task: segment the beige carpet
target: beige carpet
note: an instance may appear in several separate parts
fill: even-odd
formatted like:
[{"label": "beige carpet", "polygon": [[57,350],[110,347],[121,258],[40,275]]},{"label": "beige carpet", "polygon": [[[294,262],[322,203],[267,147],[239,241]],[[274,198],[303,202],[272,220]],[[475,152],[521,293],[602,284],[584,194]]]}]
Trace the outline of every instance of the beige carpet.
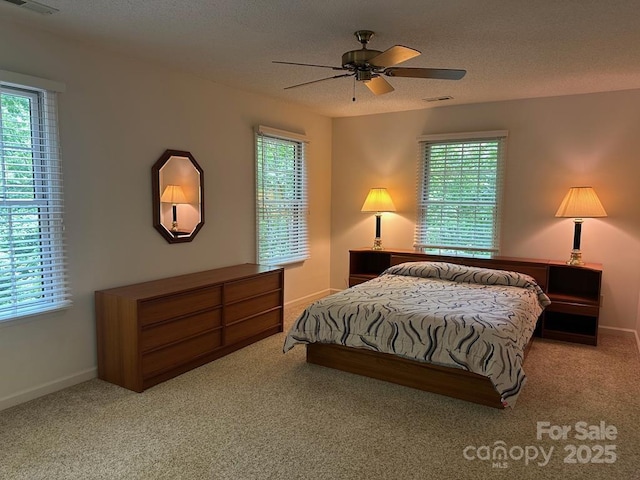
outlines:
[{"label": "beige carpet", "polygon": [[[96,379],[16,407],[0,412],[0,479],[386,479],[640,479],[640,363],[633,339],[603,334],[598,348],[537,339],[525,364],[529,380],[514,410],[501,411],[304,363],[304,347],[282,354],[283,334],[279,334],[137,395]],[[601,421],[618,432],[614,440],[575,440],[577,421],[599,426]],[[545,421],[551,426],[571,425],[567,440],[536,439],[536,424]],[[507,447],[507,463],[481,459],[497,445]],[[299,305],[287,309],[288,323],[301,310]],[[538,458],[527,462],[519,455],[536,451]],[[540,448],[547,454],[554,447],[545,466]],[[575,458],[576,464],[563,462]],[[576,456],[570,457],[573,444]]]}]

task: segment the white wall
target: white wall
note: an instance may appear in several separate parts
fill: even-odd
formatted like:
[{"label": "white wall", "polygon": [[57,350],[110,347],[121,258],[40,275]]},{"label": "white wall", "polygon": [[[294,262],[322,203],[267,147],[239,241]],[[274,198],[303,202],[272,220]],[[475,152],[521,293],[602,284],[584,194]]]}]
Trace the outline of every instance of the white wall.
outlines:
[{"label": "white wall", "polygon": [[572,246],[573,220],[555,218],[554,214],[569,186],[590,185],[595,188],[609,216],[584,221],[581,245],[585,261],[603,264],[603,307],[601,313],[601,325],[636,330],[640,287],[640,271],[633,267],[640,264],[640,160],[640,108],[640,90],[629,91],[449,107],[360,117],[334,119],[332,157],[332,255],[331,284],[333,288],[344,288],[348,280],[348,249],[371,246],[374,234],[374,219],[372,215],[360,213],[360,209],[369,188],[381,185],[389,189],[398,212],[382,215],[382,243],[388,247],[411,249],[413,244],[417,159],[417,136],[425,134],[495,130],[509,130],[502,244],[502,255],[567,260]]},{"label": "white wall", "polygon": [[[46,78],[65,83],[68,90],[59,97],[59,112],[65,188],[66,228],[70,278],[74,304],[69,310],[0,325],[0,408],[95,375],[96,358],[93,295],[95,290],[255,260],[254,171],[253,127],[259,124],[308,134],[311,260],[285,270],[285,302],[328,289],[329,280],[330,218],[331,132],[331,119],[278,101],[224,87],[210,81],[160,68],[10,23],[0,22],[0,69]],[[170,244],[152,227],[151,167],[165,149],[190,150],[204,171],[206,222],[192,243]]]}]

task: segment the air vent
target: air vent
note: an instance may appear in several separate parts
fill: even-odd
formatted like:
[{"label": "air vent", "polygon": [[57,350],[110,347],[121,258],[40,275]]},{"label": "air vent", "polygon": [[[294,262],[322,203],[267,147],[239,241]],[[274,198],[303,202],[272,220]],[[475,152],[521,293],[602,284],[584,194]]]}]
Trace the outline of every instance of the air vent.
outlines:
[{"label": "air vent", "polygon": [[454,98],[451,96],[442,96],[438,97],[424,98],[423,101],[428,102],[435,102],[451,100]]},{"label": "air vent", "polygon": [[53,14],[59,11],[59,10],[37,2],[33,0],[1,0],[3,1],[37,13],[48,15]]}]

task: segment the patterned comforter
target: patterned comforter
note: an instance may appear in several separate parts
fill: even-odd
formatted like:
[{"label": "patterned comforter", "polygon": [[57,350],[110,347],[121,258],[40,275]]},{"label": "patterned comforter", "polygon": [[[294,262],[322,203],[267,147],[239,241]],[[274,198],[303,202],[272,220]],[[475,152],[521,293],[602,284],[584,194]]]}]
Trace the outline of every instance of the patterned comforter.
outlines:
[{"label": "patterned comforter", "polygon": [[321,342],[368,349],[397,355],[409,359],[462,369],[489,377],[505,405],[514,406],[526,379],[522,366],[524,358],[524,349],[531,337],[540,313],[551,302],[532,277],[520,273],[487,269],[437,262],[413,262],[394,266],[386,270],[381,276],[315,302],[299,316],[285,339],[284,353],[298,344]]}]

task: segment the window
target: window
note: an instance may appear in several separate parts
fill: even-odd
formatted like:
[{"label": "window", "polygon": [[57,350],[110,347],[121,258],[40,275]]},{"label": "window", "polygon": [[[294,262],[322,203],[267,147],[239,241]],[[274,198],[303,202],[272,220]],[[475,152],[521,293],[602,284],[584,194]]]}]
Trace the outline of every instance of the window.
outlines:
[{"label": "window", "polygon": [[507,131],[430,136],[421,137],[418,180],[418,207],[415,238],[415,247],[429,253],[488,257],[499,251],[500,221],[504,163],[504,154]]},{"label": "window", "polygon": [[59,84],[0,70],[0,321],[62,308],[70,304],[66,278],[63,242],[63,203],[62,178],[57,131],[56,93],[41,86],[52,86],[61,92]]},{"label": "window", "polygon": [[307,214],[308,210],[305,153],[306,137],[265,127],[258,127],[256,134],[256,211],[257,233],[257,263],[270,265],[291,263],[306,260],[309,256],[307,225]]}]

